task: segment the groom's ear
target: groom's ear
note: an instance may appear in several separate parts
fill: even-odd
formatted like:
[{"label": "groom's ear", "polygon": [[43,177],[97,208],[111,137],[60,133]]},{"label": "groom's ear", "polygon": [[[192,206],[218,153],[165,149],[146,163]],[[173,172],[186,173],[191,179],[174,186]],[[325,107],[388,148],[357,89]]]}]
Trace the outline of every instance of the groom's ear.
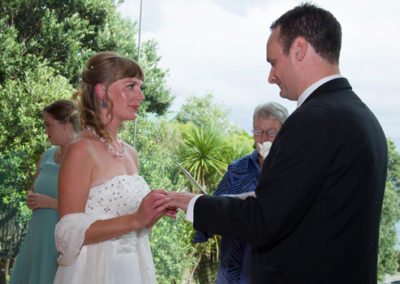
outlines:
[{"label": "groom's ear", "polygon": [[293,41],[292,47],[292,51],[294,54],[295,59],[298,61],[302,61],[304,58],[307,52],[308,44],[305,38],[300,36]]}]

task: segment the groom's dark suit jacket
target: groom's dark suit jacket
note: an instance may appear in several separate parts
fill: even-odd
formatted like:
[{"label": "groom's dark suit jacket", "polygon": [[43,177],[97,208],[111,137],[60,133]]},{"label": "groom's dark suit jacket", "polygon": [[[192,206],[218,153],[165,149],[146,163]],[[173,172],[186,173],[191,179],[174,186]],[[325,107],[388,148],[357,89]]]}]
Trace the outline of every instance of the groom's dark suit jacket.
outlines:
[{"label": "groom's dark suit jacket", "polygon": [[254,245],[251,266],[251,283],[320,284],[324,283],[341,284],[376,284],[379,221],[386,178],[387,162],[387,146],[385,136],[379,123],[373,114],[352,90],[347,80],[342,77],[328,82],[319,87],[287,120],[282,127],[265,162],[255,198],[243,200],[226,197],[216,197],[202,196],[196,201],[194,209],[194,226],[197,230],[217,233],[247,240]]}]

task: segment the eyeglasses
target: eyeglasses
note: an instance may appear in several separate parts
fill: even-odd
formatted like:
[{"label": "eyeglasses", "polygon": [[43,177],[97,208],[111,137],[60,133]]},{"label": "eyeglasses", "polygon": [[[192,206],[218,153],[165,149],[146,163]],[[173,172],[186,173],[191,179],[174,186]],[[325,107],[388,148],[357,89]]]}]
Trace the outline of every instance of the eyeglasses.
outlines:
[{"label": "eyeglasses", "polygon": [[271,129],[264,131],[266,130],[255,129],[251,131],[253,132],[252,133],[256,136],[263,136],[264,134],[270,137],[272,136],[276,136],[277,135],[277,131]]}]

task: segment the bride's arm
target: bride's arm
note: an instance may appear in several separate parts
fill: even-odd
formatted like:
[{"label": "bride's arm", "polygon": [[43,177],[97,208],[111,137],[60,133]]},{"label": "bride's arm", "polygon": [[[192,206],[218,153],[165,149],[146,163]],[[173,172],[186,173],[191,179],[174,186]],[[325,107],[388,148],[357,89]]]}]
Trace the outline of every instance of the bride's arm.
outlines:
[{"label": "bride's arm", "polygon": [[[60,218],[66,215],[85,212],[85,208],[91,183],[91,172],[94,166],[94,161],[91,159],[89,146],[84,140],[80,140],[71,144],[68,148],[59,173],[59,210]],[[167,206],[168,199],[163,191],[151,191],[143,200],[138,211],[133,214],[126,215],[104,220],[98,220],[91,224],[85,233],[84,244],[88,244],[95,243],[111,239],[129,232],[151,226],[160,217]]]},{"label": "bride's arm", "polygon": [[105,220],[99,220],[93,223],[86,232],[84,244],[89,244],[103,241],[125,234],[134,230],[137,231],[142,229],[151,227],[160,217],[164,215],[164,212],[170,199],[167,196],[164,191],[157,190],[153,190],[143,199],[139,208],[138,211],[133,214],[125,215]]}]

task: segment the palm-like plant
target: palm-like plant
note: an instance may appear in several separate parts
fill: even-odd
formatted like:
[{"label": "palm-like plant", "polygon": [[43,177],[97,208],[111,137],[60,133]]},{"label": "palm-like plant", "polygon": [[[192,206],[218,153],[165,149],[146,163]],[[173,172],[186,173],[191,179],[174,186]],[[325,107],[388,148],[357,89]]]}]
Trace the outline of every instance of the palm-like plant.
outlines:
[{"label": "palm-like plant", "polygon": [[213,125],[208,125],[201,127],[193,125],[189,125],[183,136],[183,145],[181,149],[181,165],[188,170],[200,184],[202,186],[206,188],[207,180],[212,180],[212,176],[216,175],[221,178],[228,164],[225,155],[228,150],[228,148],[226,140],[220,131]]},{"label": "palm-like plant", "polygon": [[[181,127],[183,141],[180,153],[180,158],[181,164],[200,184],[203,188],[208,189],[208,194],[213,192],[209,189],[214,189],[221,179],[229,163],[238,158],[251,151],[252,139],[248,137],[245,132],[240,132],[233,129],[223,129],[214,125],[202,125],[189,124]],[[218,268],[219,250],[219,237],[215,236],[205,244],[197,244],[195,256],[196,260],[196,264],[190,274],[190,279],[195,278],[201,283],[210,283],[215,282],[215,276]]]}]

